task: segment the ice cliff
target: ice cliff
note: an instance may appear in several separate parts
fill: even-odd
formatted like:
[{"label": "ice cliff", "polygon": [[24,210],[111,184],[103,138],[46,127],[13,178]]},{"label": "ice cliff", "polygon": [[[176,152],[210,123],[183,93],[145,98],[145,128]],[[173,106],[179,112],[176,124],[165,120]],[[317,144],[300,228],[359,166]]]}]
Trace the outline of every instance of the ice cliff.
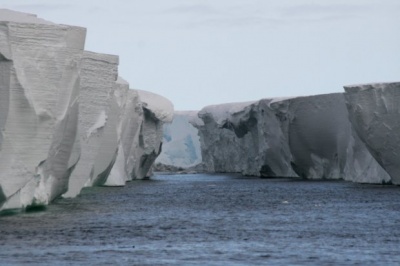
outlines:
[{"label": "ice cliff", "polygon": [[38,18],[34,15],[0,9],[0,188],[0,210],[11,209],[19,209],[31,206],[48,204],[61,195],[76,196],[84,186],[107,185],[123,185],[125,181],[146,176],[160,150],[163,123],[172,121],[173,106],[167,99],[153,94],[129,89],[129,85],[118,76],[118,57],[115,56],[84,51],[86,29],[79,27],[55,24]]},{"label": "ice cliff", "polygon": [[200,164],[202,161],[201,155],[200,142],[197,129],[192,124],[199,120],[197,111],[175,111],[172,123],[164,125],[164,130],[162,152],[159,157],[157,157],[156,163],[183,168],[188,168]]},{"label": "ice cliff", "polygon": [[1,67],[0,124],[1,128],[0,149],[0,185],[2,192],[0,203],[5,208],[18,208],[30,205],[40,205],[47,204],[67,190],[70,174],[79,157],[73,148],[75,142],[78,116],[79,82],[80,78],[79,73],[85,40],[86,31],[84,28],[55,24],[39,19],[34,16],[6,10],[0,10],[0,61]]},{"label": "ice cliff", "polygon": [[242,173],[246,175],[265,176],[293,176],[295,175],[290,166],[290,152],[287,143],[274,112],[269,107],[271,100],[267,99],[254,102],[225,104],[205,107],[198,113],[203,122],[196,125],[199,130],[201,145],[203,162],[207,171],[214,172],[235,172]]},{"label": "ice cliff", "polygon": [[364,144],[358,137],[353,130],[348,118],[348,114],[343,93],[335,93],[331,94],[319,95],[304,97],[296,97],[271,103],[271,108],[275,111],[277,116],[281,122],[281,127],[290,148],[291,157],[291,165],[294,171],[301,177],[311,179],[342,179],[350,181],[365,183],[380,183],[389,181],[391,179],[371,155]]},{"label": "ice cliff", "polygon": [[206,107],[198,113],[203,122],[197,125],[201,142],[203,161],[208,171],[219,172],[237,172],[249,175],[274,177],[275,176],[298,176],[310,179],[342,179],[366,183],[376,183],[387,182],[390,178],[371,155],[365,145],[354,132],[349,121],[343,93],[303,97],[296,97],[284,99],[265,99],[255,102],[226,104]]},{"label": "ice cliff", "polygon": [[366,145],[371,154],[388,173],[390,175],[392,183],[400,185],[400,156],[399,152],[400,144],[400,82],[394,82],[392,83],[382,83],[345,86],[345,96],[350,120],[355,130],[360,138]]},{"label": "ice cliff", "polygon": [[170,101],[163,97],[146,91],[138,90],[139,96],[141,100],[143,108],[143,120],[139,134],[139,149],[135,149],[137,153],[136,157],[140,159],[135,161],[137,167],[134,167],[135,171],[132,173],[132,177],[138,179],[142,179],[149,176],[151,173],[151,167],[160,153],[162,147],[163,127],[164,123],[171,123],[173,119],[173,106]]},{"label": "ice cliff", "polygon": [[64,196],[77,196],[83,186],[102,185],[105,181],[115,160],[118,147],[117,124],[117,115],[118,107],[114,97],[114,91],[116,82],[118,75],[118,58],[117,56],[94,53],[85,51],[82,58],[81,65],[81,71],[79,107],[78,136],[79,140],[76,145],[80,145],[80,158],[69,180],[68,192]]}]

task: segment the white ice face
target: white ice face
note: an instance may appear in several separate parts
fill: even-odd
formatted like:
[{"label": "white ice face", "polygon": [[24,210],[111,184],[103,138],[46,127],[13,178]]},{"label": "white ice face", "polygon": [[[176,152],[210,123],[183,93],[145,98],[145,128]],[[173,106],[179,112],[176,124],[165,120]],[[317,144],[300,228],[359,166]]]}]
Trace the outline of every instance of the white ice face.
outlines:
[{"label": "white ice face", "polygon": [[0,44],[1,92],[0,108],[2,114],[0,120],[1,127],[0,174],[0,185],[4,195],[3,208],[19,208],[34,204],[47,204],[67,190],[69,173],[76,162],[74,147],[78,117],[79,77],[79,71],[86,31],[84,28],[53,24],[30,15],[0,10]]},{"label": "white ice face", "polygon": [[105,185],[121,185],[133,178],[142,178],[148,175],[153,162],[159,153],[162,137],[162,124],[172,119],[173,104],[163,97],[143,91],[143,102],[139,97],[139,92],[129,89],[129,84],[118,76],[118,57],[115,56],[84,51],[86,29],[78,27],[56,24],[40,19],[33,15],[5,10],[0,10],[0,190],[0,209],[24,208],[31,205],[45,205],[61,195],[76,196],[84,186]]}]

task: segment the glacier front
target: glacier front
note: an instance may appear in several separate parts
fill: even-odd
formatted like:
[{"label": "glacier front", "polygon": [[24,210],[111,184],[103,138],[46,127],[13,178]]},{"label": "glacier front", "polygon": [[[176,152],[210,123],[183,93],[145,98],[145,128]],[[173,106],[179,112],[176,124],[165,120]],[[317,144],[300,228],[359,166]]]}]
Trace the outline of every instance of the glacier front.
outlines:
[{"label": "glacier front", "polygon": [[84,51],[86,29],[79,27],[55,24],[38,18],[34,15],[0,9],[0,205],[0,211],[46,205],[62,195],[66,197],[76,196],[84,186],[115,185],[124,185],[126,181],[147,176],[156,157],[160,152],[163,124],[172,120],[173,104],[164,97],[148,92],[129,89],[129,84],[118,76],[118,56]]},{"label": "glacier front", "polygon": [[0,10],[0,58],[1,72],[0,85],[0,124],[1,128],[0,147],[0,195],[0,205],[2,209],[13,208],[23,208],[30,205],[43,205],[47,204],[67,190],[69,176],[77,160],[73,148],[76,138],[76,131],[78,116],[79,80],[79,72],[84,45],[86,32],[85,28],[63,25],[59,25],[37,18],[33,15],[6,10]]},{"label": "glacier front", "polygon": [[199,113],[202,122],[196,125],[199,130],[203,160],[207,170],[211,172],[236,172],[248,175],[271,177],[294,177],[298,176],[308,179],[341,179],[364,183],[378,183],[387,182],[391,179],[369,152],[367,148],[354,131],[348,119],[348,114],[343,93],[287,98],[265,99],[254,102],[223,104],[203,108]]},{"label": "glacier front", "polygon": [[392,82],[390,83],[382,83],[368,84],[345,86],[345,96],[350,120],[354,128],[361,140],[365,143],[372,155],[389,174],[391,178],[391,183],[400,185],[400,155],[398,151],[400,144],[400,82]]}]

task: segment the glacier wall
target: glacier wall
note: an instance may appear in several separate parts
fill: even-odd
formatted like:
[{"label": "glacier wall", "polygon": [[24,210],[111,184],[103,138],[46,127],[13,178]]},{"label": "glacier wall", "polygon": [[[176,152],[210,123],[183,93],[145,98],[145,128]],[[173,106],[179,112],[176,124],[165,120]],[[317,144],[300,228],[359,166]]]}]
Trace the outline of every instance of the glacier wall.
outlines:
[{"label": "glacier wall", "polygon": [[343,93],[303,97],[297,97],[281,99],[264,99],[256,102],[227,104],[205,107],[198,113],[203,122],[196,125],[199,130],[203,160],[207,170],[213,172],[237,172],[248,175],[273,177],[278,176],[285,177],[298,176],[309,179],[343,179],[356,182],[369,183],[380,183],[390,181],[390,177],[370,154],[367,148],[354,131],[348,118],[348,114]]},{"label": "glacier wall", "polygon": [[2,193],[0,204],[4,208],[19,208],[30,205],[46,205],[67,190],[69,174],[77,161],[77,157],[73,148],[75,141],[78,116],[79,80],[79,71],[84,47],[86,30],[84,28],[55,24],[39,19],[34,16],[6,10],[0,10],[0,20],[1,100],[0,104],[1,114],[0,186]]},{"label": "glacier wall", "polygon": [[294,171],[301,177],[309,179],[342,179],[356,182],[367,183],[378,183],[387,182],[391,179],[387,174],[370,154],[367,148],[354,131],[348,118],[348,112],[345,103],[344,97],[342,93],[319,95],[304,97],[296,97],[280,101],[276,101],[271,104],[271,108],[275,110],[276,114],[281,119],[281,126],[290,148],[291,156],[291,165]]},{"label": "glacier wall", "polygon": [[80,158],[69,180],[69,185],[68,190],[65,196],[70,197],[76,196],[84,186],[102,185],[115,159],[118,147],[117,126],[117,115],[116,108],[118,111],[114,97],[115,84],[118,76],[118,56],[94,53],[85,51],[82,58],[80,76],[80,85],[78,133],[79,137],[78,145],[80,145]]},{"label": "glacier wall", "polygon": [[163,130],[163,145],[161,154],[157,157],[156,162],[157,163],[169,166],[173,166],[183,168],[188,168],[200,164],[202,161],[200,143],[197,129],[192,124],[199,120],[197,111],[174,111],[173,121],[169,124],[165,124]]},{"label": "glacier wall", "polygon": [[381,83],[345,86],[345,96],[350,120],[355,130],[360,138],[366,145],[372,155],[387,172],[390,175],[392,183],[400,185],[400,155],[398,151],[400,147],[400,82],[393,82],[391,83]]},{"label": "glacier wall", "polygon": [[118,56],[84,51],[86,29],[79,27],[55,24],[38,18],[34,15],[0,9],[0,205],[0,210],[15,209],[23,209],[30,206],[46,205],[61,195],[68,197],[76,196],[84,186],[113,185],[124,185],[126,181],[147,176],[161,146],[163,123],[172,121],[173,105],[166,98],[150,93],[129,89],[129,84],[118,77]]},{"label": "glacier wall", "polygon": [[203,162],[207,171],[214,172],[232,172],[241,173],[246,175],[265,176],[296,176],[290,166],[290,151],[280,126],[279,120],[277,119],[273,110],[269,108],[270,99],[266,99],[255,102],[224,104],[205,107],[198,113],[203,122],[196,125],[199,130],[201,145]]}]

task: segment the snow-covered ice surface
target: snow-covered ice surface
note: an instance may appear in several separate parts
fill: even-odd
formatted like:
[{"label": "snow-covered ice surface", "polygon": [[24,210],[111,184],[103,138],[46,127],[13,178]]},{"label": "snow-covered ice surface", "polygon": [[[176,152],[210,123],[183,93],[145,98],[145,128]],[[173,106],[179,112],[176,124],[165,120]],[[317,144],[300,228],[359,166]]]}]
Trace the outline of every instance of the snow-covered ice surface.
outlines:
[{"label": "snow-covered ice surface", "polygon": [[399,154],[400,140],[400,82],[393,82],[391,83],[380,83],[345,86],[345,96],[350,120],[357,133],[360,138],[366,145],[371,153],[374,157],[390,175],[392,183],[400,185],[400,154]]},{"label": "snow-covered ice surface", "polygon": [[172,123],[164,125],[163,131],[164,133],[163,138],[162,153],[156,158],[156,163],[184,168],[192,167],[202,162],[201,153],[200,142],[197,129],[190,123],[195,123],[196,120],[199,120],[197,111],[175,111]]},{"label": "snow-covered ice surface", "polygon": [[6,10],[0,10],[0,124],[1,128],[0,147],[0,205],[2,209],[13,208],[21,208],[31,205],[40,205],[47,204],[67,190],[69,174],[76,163],[77,157],[73,149],[76,138],[76,131],[78,115],[79,80],[79,70],[85,41],[86,29],[78,27],[55,24],[39,19],[32,15]]}]

